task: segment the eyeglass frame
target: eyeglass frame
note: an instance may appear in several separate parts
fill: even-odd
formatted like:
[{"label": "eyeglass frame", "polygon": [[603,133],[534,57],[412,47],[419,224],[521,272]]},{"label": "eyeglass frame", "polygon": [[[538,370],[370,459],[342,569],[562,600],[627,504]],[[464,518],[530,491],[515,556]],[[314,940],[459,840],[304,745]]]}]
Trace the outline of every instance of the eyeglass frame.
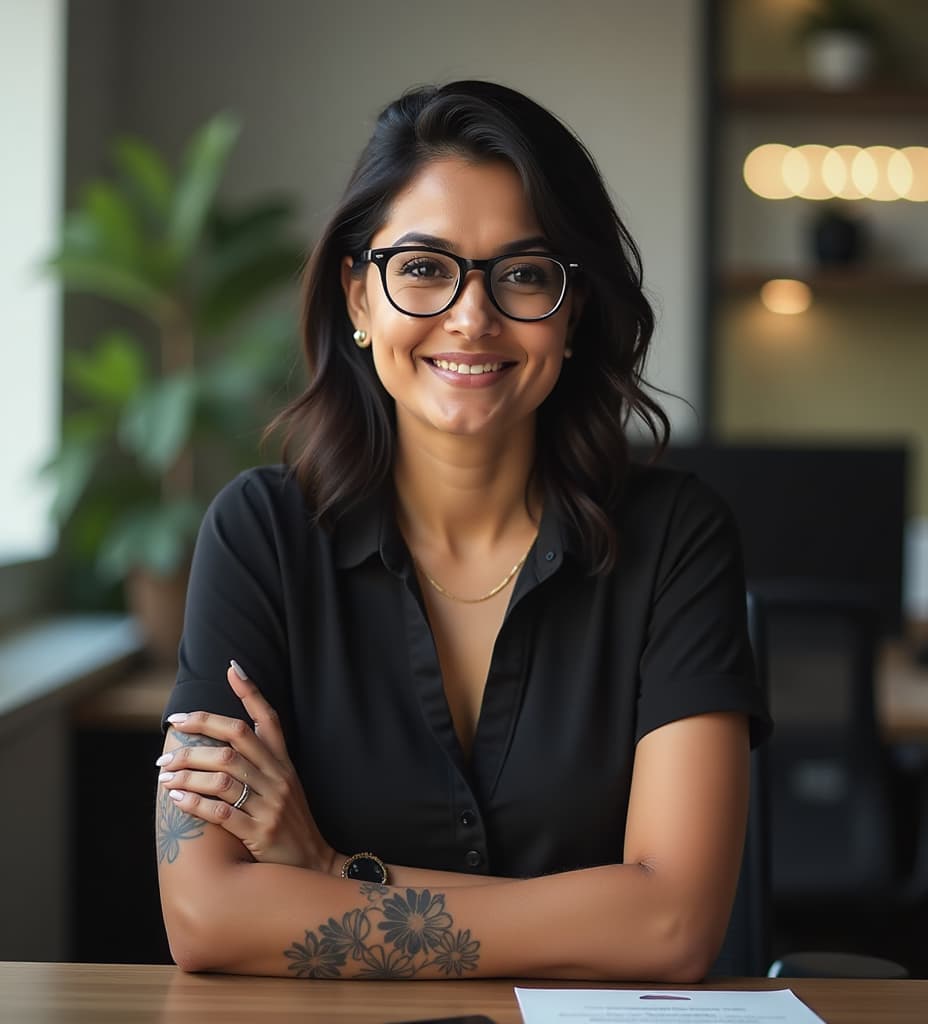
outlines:
[{"label": "eyeglass frame", "polygon": [[[481,270],[484,276],[485,291],[494,307],[504,316],[518,322],[537,322],[545,320],[556,314],[562,305],[572,277],[581,268],[578,263],[566,262],[549,252],[533,251],[509,253],[487,259],[469,259],[439,248],[421,245],[417,246],[397,246],[363,250],[353,261],[353,267],[370,262],[378,267],[384,293],[391,305],[402,314],[418,318],[426,318],[440,315],[450,309],[458,299],[464,287],[467,275],[472,270]],[[415,313],[402,308],[391,296],[386,279],[386,268],[390,258],[401,252],[415,252],[432,253],[446,257],[456,263],[459,269],[458,281],[448,302],[441,308],[431,313]],[[512,315],[502,308],[493,291],[489,276],[492,269],[500,263],[521,257],[543,257],[559,265],[563,271],[564,279],[561,294],[554,306],[548,313],[537,317],[520,317]]]}]

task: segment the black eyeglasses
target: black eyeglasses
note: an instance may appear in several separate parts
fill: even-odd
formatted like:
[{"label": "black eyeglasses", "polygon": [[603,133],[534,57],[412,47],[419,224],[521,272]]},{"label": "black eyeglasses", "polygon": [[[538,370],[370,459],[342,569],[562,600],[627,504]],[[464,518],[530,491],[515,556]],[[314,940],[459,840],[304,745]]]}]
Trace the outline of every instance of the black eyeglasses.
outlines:
[{"label": "black eyeglasses", "polygon": [[405,314],[417,317],[435,316],[449,309],[460,295],[467,274],[472,270],[483,271],[488,294],[494,306],[505,316],[518,321],[534,321],[546,319],[556,313],[562,304],[571,275],[580,268],[577,263],[566,263],[546,253],[534,252],[508,254],[485,260],[467,259],[443,250],[420,246],[400,246],[366,250],[354,260],[354,264],[373,263],[378,267],[386,297],[395,308]]}]

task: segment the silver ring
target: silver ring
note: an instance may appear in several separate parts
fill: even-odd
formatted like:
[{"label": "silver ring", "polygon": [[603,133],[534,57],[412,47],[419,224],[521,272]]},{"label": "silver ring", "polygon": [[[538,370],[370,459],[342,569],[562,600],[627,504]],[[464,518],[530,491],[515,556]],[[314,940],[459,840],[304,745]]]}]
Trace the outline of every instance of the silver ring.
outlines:
[{"label": "silver ring", "polygon": [[240,809],[245,803],[251,791],[248,783],[246,781],[243,785],[243,789],[241,794],[237,800],[231,805],[234,809]]}]

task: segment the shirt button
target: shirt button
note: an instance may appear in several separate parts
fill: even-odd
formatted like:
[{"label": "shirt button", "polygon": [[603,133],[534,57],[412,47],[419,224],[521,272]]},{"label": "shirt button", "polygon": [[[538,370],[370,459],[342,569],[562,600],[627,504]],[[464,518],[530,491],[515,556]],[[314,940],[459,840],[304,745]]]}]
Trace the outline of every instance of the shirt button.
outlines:
[{"label": "shirt button", "polygon": [[482,861],[482,857],[479,851],[475,850],[469,850],[465,855],[465,862],[468,867],[474,868],[479,867]]},{"label": "shirt button", "polygon": [[556,556],[555,552],[551,550],[546,552],[545,557],[546,561],[550,562],[554,560]]},{"label": "shirt button", "polygon": [[463,826],[468,827],[473,826],[476,821],[476,816],[474,812],[470,810],[466,810],[460,814],[460,822]]}]

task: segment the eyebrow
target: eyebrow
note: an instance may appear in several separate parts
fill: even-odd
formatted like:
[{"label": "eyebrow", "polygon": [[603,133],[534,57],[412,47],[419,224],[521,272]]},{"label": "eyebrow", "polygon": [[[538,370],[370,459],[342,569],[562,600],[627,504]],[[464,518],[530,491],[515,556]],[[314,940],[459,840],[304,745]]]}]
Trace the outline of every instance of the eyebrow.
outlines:
[{"label": "eyebrow", "polygon": [[[421,245],[432,248],[442,249],[452,252],[457,252],[457,248],[449,239],[413,231],[404,234],[393,242],[393,246],[399,246],[411,244]],[[499,247],[497,251],[497,255],[529,251],[539,249],[549,249],[550,245],[545,237],[540,235],[535,235],[511,241]]]}]

